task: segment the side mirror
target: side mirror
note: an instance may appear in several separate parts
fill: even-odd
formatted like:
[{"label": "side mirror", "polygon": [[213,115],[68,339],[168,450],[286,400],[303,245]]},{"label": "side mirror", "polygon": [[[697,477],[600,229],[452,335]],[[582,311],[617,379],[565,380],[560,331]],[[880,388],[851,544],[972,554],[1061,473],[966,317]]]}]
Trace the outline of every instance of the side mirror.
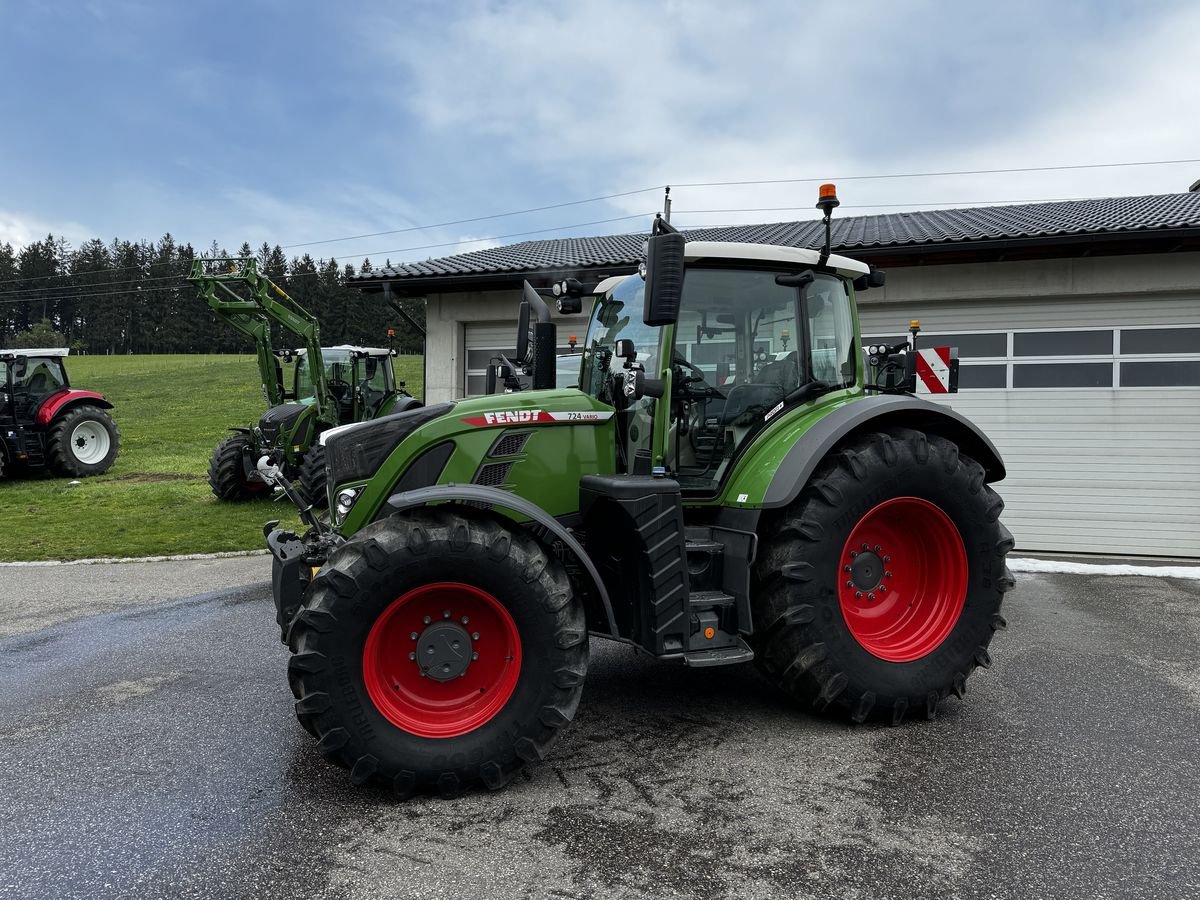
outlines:
[{"label": "side mirror", "polygon": [[853,284],[856,291],[864,291],[870,288],[885,286],[886,280],[886,272],[877,270],[872,267],[868,274],[859,276],[858,278],[854,279]]},{"label": "side mirror", "polygon": [[28,369],[28,358],[24,356],[17,356],[10,365],[15,378],[20,379],[26,376]]},{"label": "side mirror", "polygon": [[681,301],[685,266],[685,237],[678,231],[651,235],[648,241],[645,280],[645,294],[646,298],[644,320],[645,324],[651,326],[663,326],[673,324],[677,320]]},{"label": "side mirror", "polygon": [[495,394],[497,382],[497,365],[493,363],[488,365],[486,372],[485,391],[487,395]]},{"label": "side mirror", "polygon": [[530,307],[528,301],[523,300],[520,304],[518,319],[516,354],[516,361],[523,363],[531,362],[530,324]]},{"label": "side mirror", "polygon": [[629,362],[636,360],[637,356],[637,352],[634,343],[631,339],[619,339],[615,342],[614,349],[614,355]]}]

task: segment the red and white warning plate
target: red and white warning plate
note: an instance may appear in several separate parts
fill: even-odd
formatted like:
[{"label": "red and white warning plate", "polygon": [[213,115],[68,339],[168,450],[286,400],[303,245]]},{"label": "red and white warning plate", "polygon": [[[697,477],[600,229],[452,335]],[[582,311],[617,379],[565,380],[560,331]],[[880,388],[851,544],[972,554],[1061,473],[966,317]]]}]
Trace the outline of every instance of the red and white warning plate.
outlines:
[{"label": "red and white warning plate", "polygon": [[938,394],[951,392],[951,363],[952,353],[950,347],[936,347],[918,350],[916,369],[918,377],[918,393]]}]

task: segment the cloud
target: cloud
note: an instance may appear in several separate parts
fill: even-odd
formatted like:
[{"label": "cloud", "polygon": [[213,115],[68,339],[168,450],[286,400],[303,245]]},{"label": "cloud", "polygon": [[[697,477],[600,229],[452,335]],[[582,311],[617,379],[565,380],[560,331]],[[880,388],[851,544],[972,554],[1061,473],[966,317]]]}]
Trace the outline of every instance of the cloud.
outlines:
[{"label": "cloud", "polygon": [[32,243],[42,240],[52,233],[57,237],[66,237],[68,241],[78,244],[91,236],[88,227],[75,221],[51,222],[35,217],[0,209],[0,244],[10,244],[18,251]]},{"label": "cloud", "polygon": [[[477,3],[430,28],[376,32],[377,45],[403,70],[404,92],[389,91],[422,128],[448,142],[485,147],[545,200],[549,184],[578,196],[668,183],[992,168],[1200,156],[1199,82],[1192,73],[1200,12],[1194,5],[1146,4],[1131,12],[1116,4],[779,3],[738,5],[700,0],[655,6],[626,0],[573,0],[532,4]],[[847,182],[840,191],[847,206],[904,203],[971,205],[982,202],[1185,190],[1199,166]],[[681,220],[717,224],[812,216],[813,184],[677,188],[672,193]],[[627,213],[658,207],[658,196],[640,195],[611,202]],[[692,209],[795,206],[798,211],[684,214]]]}]

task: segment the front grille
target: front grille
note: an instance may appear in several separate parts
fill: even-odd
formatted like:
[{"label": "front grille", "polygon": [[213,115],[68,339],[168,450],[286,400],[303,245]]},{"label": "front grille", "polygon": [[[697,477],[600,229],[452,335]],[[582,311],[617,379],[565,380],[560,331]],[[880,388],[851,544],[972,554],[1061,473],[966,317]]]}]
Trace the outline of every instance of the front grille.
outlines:
[{"label": "front grille", "polygon": [[512,467],[513,462],[505,462],[501,463],[492,463],[481,466],[473,480],[475,484],[486,486],[499,486],[505,482]]},{"label": "front grille", "polygon": [[529,431],[521,433],[511,433],[505,434],[498,438],[487,454],[491,457],[499,457],[512,456],[520,453],[531,434]]}]

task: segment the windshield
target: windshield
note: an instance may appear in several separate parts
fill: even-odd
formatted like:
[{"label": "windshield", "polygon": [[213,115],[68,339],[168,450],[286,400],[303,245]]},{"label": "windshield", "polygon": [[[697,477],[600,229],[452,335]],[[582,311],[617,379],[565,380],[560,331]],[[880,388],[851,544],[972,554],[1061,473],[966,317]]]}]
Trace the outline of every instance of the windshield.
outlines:
[{"label": "windshield", "polygon": [[579,386],[581,361],[582,355],[578,353],[571,353],[556,356],[556,388],[575,388]]},{"label": "windshield", "polygon": [[[322,349],[322,356],[325,366],[326,381],[336,386],[332,389],[336,396],[339,386],[344,385],[348,387],[351,381],[350,369],[352,365],[349,351]],[[294,378],[295,398],[299,402],[310,399],[315,395],[306,353],[298,357]]]},{"label": "windshield", "polygon": [[631,275],[618,284],[613,291],[598,303],[589,324],[584,346],[581,389],[592,396],[603,399],[607,376],[623,371],[623,360],[614,357],[615,342],[620,339],[632,340],[647,373],[655,373],[659,367],[657,359],[659,328],[644,325],[643,317],[645,282],[639,275]]}]

